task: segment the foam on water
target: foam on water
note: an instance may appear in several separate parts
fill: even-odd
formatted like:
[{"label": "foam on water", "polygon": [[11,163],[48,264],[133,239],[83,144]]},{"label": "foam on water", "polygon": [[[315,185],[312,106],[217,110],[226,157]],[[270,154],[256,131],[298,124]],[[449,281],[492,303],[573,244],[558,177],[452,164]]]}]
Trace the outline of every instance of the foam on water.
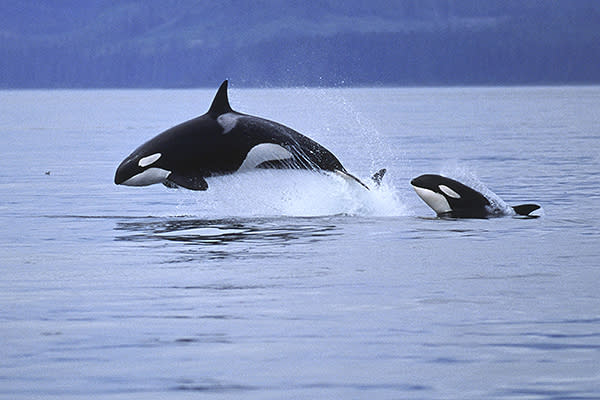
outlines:
[{"label": "foam on water", "polygon": [[337,215],[341,214],[367,216],[395,216],[406,215],[406,208],[398,199],[396,189],[384,183],[378,188],[370,181],[363,179],[372,186],[372,190],[367,190],[357,183],[334,175],[298,170],[258,170],[249,172],[229,175],[207,179],[210,188],[204,192],[181,191],[182,197],[176,211],[180,215],[213,218],[291,216],[295,217]]}]

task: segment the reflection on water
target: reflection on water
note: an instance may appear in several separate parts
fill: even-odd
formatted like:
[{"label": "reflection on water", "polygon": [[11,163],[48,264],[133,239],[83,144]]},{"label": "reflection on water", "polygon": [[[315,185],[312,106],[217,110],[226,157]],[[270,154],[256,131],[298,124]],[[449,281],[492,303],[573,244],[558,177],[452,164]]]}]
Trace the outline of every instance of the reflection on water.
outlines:
[{"label": "reflection on water", "polygon": [[319,241],[336,234],[336,226],[331,224],[323,224],[321,219],[316,223],[311,223],[311,219],[291,219],[286,223],[279,220],[221,220],[187,219],[180,218],[164,219],[144,218],[134,221],[118,222],[115,229],[124,233],[117,236],[117,240],[134,241],[159,240],[165,240],[188,243],[221,245],[233,242],[255,242],[259,243],[268,242],[283,243],[296,240]]},{"label": "reflection on water", "polygon": [[115,240],[131,242],[158,242],[166,245],[181,246],[175,254],[170,254],[176,258],[168,260],[169,263],[194,261],[199,258],[214,259],[276,256],[286,257],[283,247],[291,242],[298,244],[309,244],[326,240],[341,233],[330,220],[321,218],[236,219],[213,220],[173,217],[171,218],[140,218],[118,221],[115,228],[116,233]]}]

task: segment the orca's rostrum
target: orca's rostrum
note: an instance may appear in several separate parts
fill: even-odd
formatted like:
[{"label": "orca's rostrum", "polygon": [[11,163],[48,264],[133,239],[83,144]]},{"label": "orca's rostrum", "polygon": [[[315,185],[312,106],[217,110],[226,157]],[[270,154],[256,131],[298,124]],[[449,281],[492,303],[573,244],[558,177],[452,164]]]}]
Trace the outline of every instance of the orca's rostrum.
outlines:
[{"label": "orca's rostrum", "polygon": [[225,79],[218,90],[208,112],[203,115],[166,130],[140,146],[129,155],[118,167],[114,179],[115,183],[131,186],[143,186],[162,183],[169,187],[182,187],[192,190],[206,190],[209,186],[204,178],[260,168],[291,168],[330,171],[366,186],[352,175],[348,173],[339,160],[328,150],[320,144],[288,127],[272,121],[234,111],[229,104],[227,89],[228,81]]}]

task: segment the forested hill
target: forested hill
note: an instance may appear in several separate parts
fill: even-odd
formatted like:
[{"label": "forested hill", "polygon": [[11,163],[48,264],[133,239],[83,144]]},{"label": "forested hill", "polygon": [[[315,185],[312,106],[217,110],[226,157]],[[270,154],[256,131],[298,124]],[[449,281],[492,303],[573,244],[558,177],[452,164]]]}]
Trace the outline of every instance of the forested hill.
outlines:
[{"label": "forested hill", "polygon": [[9,0],[0,2],[0,88],[103,87],[214,87],[224,78],[230,78],[236,86],[266,86],[437,85],[600,83],[600,0],[402,0],[390,1],[372,0],[318,1],[238,0],[201,1],[191,0],[89,0]]}]

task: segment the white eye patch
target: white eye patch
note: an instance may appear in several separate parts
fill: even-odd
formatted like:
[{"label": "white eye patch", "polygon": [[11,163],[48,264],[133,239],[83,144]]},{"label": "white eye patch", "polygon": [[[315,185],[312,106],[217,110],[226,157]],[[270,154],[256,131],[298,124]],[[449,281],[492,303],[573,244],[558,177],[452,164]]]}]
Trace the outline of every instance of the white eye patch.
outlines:
[{"label": "white eye patch", "polygon": [[448,196],[456,199],[460,199],[461,197],[460,195],[450,188],[444,185],[439,185],[439,189]]},{"label": "white eye patch", "polygon": [[163,155],[160,153],[156,153],[142,158],[138,161],[138,165],[143,168],[148,166],[156,162]]}]

